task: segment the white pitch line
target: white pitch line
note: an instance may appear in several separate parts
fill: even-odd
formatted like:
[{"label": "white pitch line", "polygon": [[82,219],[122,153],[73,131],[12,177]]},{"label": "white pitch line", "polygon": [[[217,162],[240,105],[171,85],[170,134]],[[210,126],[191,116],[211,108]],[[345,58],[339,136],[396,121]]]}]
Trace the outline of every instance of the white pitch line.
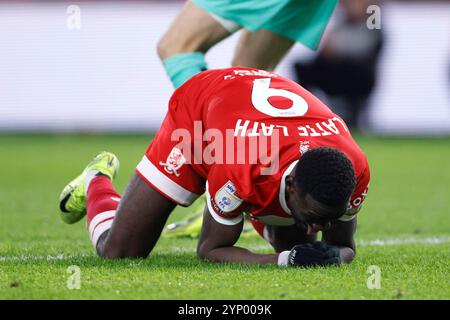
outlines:
[{"label": "white pitch line", "polygon": [[[397,238],[385,239],[365,240],[361,240],[357,241],[357,245],[362,247],[373,246],[395,246],[413,244],[420,244],[433,245],[442,244],[450,242],[450,237],[441,236],[443,237],[416,238],[411,237],[409,238]],[[268,244],[263,244],[261,245],[252,246],[252,249],[263,250],[271,249],[272,247]]]},{"label": "white pitch line", "polygon": [[75,255],[66,255],[62,254],[54,255],[46,255],[48,256],[40,255],[30,255],[22,254],[24,255],[14,256],[0,256],[0,262],[22,261],[60,261],[76,259],[88,257],[92,256],[87,254]]},{"label": "white pitch line", "polygon": [[[439,237],[419,238],[409,237],[411,238],[399,238],[367,240],[359,240],[358,245],[363,247],[368,246],[395,246],[413,244],[417,244],[436,245],[450,242],[450,237],[443,236]],[[93,256],[89,254],[71,255],[57,254],[59,255],[27,255],[14,256],[0,256],[0,262],[27,261],[58,261],[71,260],[89,257]],[[251,246],[251,249],[255,250],[267,250],[273,248],[268,244],[264,244],[258,245]],[[195,253],[195,248],[187,248],[185,249],[181,249],[175,250],[177,254],[184,253]]]},{"label": "white pitch line", "polygon": [[381,240],[379,239],[369,241],[361,240],[357,243],[362,246],[392,246],[410,244],[427,244],[431,245],[436,244],[441,244],[450,242],[450,237],[432,237],[428,238],[397,238]]}]

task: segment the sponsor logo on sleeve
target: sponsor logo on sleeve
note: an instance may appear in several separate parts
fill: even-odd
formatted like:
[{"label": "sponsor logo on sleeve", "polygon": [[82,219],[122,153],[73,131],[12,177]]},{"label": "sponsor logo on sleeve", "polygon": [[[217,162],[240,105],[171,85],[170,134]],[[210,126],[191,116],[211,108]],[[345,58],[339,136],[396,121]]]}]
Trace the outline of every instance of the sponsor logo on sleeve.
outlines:
[{"label": "sponsor logo on sleeve", "polygon": [[367,187],[360,196],[357,197],[349,201],[346,212],[342,217],[337,220],[339,220],[344,222],[352,220],[356,217],[357,213],[361,210],[363,201],[367,195],[368,189],[368,185]]},{"label": "sponsor logo on sleeve", "polygon": [[352,200],[349,205],[349,209],[353,208],[357,208],[361,206],[361,205],[365,199],[367,195],[368,190],[368,186],[362,193],[362,194]]},{"label": "sponsor logo on sleeve", "polygon": [[224,186],[217,191],[214,200],[215,204],[221,211],[226,213],[231,212],[237,209],[241,204],[244,201],[238,197],[236,188],[232,182],[228,181]]}]

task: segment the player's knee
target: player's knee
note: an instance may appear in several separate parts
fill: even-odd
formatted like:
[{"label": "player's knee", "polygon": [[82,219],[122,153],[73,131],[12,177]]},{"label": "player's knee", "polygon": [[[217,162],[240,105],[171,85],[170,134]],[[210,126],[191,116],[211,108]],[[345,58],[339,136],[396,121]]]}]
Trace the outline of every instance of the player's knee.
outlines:
[{"label": "player's knee", "polygon": [[101,258],[110,259],[123,259],[127,258],[134,259],[145,258],[149,255],[150,251],[149,250],[145,250],[131,246],[120,244],[114,244],[106,242],[103,244],[99,243],[96,248],[97,253]]},{"label": "player's knee", "polygon": [[133,250],[129,250],[121,248],[111,248],[109,249],[104,250],[100,251],[97,251],[98,255],[102,258],[107,259],[127,259],[125,258],[134,259],[147,258],[149,253],[147,252],[141,252]]},{"label": "player's knee", "polygon": [[173,47],[173,46],[167,37],[164,36],[158,41],[157,46],[157,53],[161,60],[164,60],[171,56],[175,51]]},{"label": "player's knee", "polygon": [[269,71],[273,71],[276,67],[276,63],[272,63],[268,61],[264,61],[260,59],[256,58],[254,59],[247,57],[242,57],[238,55],[233,57],[232,62],[232,66],[237,67],[243,66],[253,68],[265,70]]}]

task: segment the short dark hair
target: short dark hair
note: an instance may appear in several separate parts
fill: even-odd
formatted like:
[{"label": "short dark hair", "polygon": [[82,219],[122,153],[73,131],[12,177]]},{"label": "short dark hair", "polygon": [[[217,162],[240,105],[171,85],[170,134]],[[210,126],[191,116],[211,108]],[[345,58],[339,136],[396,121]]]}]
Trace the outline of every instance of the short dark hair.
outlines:
[{"label": "short dark hair", "polygon": [[351,162],[344,153],[335,148],[323,147],[318,147],[305,152],[300,159],[297,166],[295,174],[295,181],[303,195],[309,194],[315,200],[328,207],[341,211],[345,211],[351,196],[354,191],[356,183],[354,168]]}]

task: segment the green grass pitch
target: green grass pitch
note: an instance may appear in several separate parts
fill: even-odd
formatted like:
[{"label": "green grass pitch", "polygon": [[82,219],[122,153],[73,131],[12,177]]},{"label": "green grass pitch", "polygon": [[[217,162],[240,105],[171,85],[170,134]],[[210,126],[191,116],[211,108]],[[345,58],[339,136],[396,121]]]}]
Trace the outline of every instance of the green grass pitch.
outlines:
[{"label": "green grass pitch", "polygon": [[[115,184],[121,192],[150,140],[150,136],[138,135],[0,135],[0,299],[450,299],[450,138],[434,139],[394,139],[357,136],[358,141],[369,158],[372,175],[371,187],[364,208],[359,214],[357,237],[357,257],[352,264],[339,267],[316,269],[281,269],[274,266],[255,266],[227,265],[199,262],[195,255],[196,239],[162,239],[147,260],[106,261],[96,257],[83,224],[65,225],[58,216],[57,200],[62,187],[83,168],[89,159],[99,151],[108,150],[116,153],[121,161],[121,172]],[[258,236],[247,236],[239,241],[239,245],[248,247],[259,252],[271,252],[270,247]],[[381,271],[381,289],[369,289],[367,285],[370,265],[377,265]],[[81,289],[70,290],[67,285],[70,275],[67,268],[72,265],[80,267]],[[181,218],[187,211],[177,209],[169,221]]]}]

